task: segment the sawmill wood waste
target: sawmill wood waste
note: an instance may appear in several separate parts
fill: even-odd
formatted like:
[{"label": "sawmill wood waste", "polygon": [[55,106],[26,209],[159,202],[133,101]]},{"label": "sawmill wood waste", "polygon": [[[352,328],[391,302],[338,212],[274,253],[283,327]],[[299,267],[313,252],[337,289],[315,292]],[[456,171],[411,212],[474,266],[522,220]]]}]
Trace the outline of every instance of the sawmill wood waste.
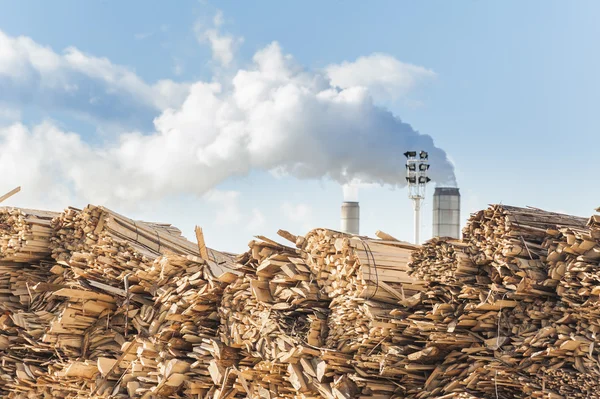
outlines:
[{"label": "sawmill wood waste", "polygon": [[174,226],[132,220],[103,207],[88,205],[84,210],[69,208],[60,213],[16,208],[0,208],[0,397],[17,399],[34,398],[325,398],[329,399],[448,398],[600,398],[600,355],[600,215],[586,219],[534,209],[495,205],[471,215],[460,239],[436,238],[418,247],[378,231],[373,239],[319,228],[301,237],[282,230],[277,241],[259,235],[249,243],[248,252],[237,255],[206,249],[201,229],[197,231],[198,243],[191,243]]}]

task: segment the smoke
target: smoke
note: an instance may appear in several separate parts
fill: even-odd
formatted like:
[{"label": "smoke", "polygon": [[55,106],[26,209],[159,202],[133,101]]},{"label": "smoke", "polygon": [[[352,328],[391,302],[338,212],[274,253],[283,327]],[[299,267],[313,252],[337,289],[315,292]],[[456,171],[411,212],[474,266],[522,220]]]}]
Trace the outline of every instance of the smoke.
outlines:
[{"label": "smoke", "polygon": [[331,65],[326,68],[328,75],[335,86],[345,88],[360,86],[369,88],[371,96],[385,101],[397,99],[408,92],[422,81],[435,78],[436,74],[431,70],[415,65],[404,63],[387,54],[374,53],[369,56],[363,56],[352,62],[344,62],[340,64]]},{"label": "smoke", "polygon": [[347,183],[342,185],[343,195],[344,201],[354,202],[358,202],[358,194],[359,188],[357,184],[355,183]]},{"label": "smoke", "polygon": [[[444,151],[436,146],[430,136],[419,133],[388,110],[375,105],[368,89],[361,86],[335,87],[325,73],[310,71],[301,67],[274,42],[256,53],[249,67],[237,71],[229,80],[193,83],[182,105],[164,110],[154,121],[155,131],[151,134],[128,132],[120,134],[118,141],[100,146],[92,146],[79,134],[65,131],[49,122],[31,128],[18,124],[0,128],[0,170],[12,172],[7,183],[39,182],[40,194],[48,192],[60,199],[67,194],[84,200],[105,203],[135,204],[139,200],[158,199],[177,194],[202,195],[232,176],[243,176],[256,169],[303,179],[330,179],[343,185],[356,181],[366,184],[382,184],[400,187],[405,185],[404,152],[408,150],[426,150],[431,162],[430,177],[439,184],[452,185],[455,180],[453,166]],[[31,168],[21,162],[27,159]]]}]

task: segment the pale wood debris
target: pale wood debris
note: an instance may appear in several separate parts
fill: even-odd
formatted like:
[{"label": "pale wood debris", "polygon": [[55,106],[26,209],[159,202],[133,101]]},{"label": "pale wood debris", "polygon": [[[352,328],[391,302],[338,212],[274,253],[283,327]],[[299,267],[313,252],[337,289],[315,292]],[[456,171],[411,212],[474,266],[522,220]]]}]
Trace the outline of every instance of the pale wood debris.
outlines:
[{"label": "pale wood debris", "polygon": [[436,238],[418,247],[378,231],[378,239],[348,235],[328,229],[314,229],[304,236],[278,231],[289,246],[261,235],[250,241],[248,251],[236,256],[207,248],[199,229],[196,244],[188,241],[171,225],[135,221],[107,209],[91,205],[82,210],[70,208],[59,214],[5,207],[0,212],[0,397],[12,399],[66,398],[285,398],[370,399],[600,398],[600,353],[597,336],[600,329],[600,216],[586,219],[528,208],[494,205],[471,216],[461,239]]}]

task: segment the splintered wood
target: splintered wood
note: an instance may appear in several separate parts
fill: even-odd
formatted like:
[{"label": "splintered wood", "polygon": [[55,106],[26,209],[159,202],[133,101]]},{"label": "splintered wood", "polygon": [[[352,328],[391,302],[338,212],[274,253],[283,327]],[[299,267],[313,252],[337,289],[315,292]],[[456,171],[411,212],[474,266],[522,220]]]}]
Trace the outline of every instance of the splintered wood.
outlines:
[{"label": "splintered wood", "polygon": [[250,242],[248,251],[235,257],[207,248],[200,228],[196,229],[198,243],[187,242],[176,228],[168,225],[134,221],[102,207],[70,208],[59,214],[11,208],[0,211],[0,356],[0,396],[11,399],[48,398],[211,398],[288,398],[367,399],[600,398],[600,353],[597,336],[600,331],[600,216],[593,216],[590,220],[533,209],[495,205],[470,216],[462,239],[436,238],[418,247],[377,231],[377,239],[347,235],[329,229],[316,229],[301,237],[280,229],[279,235],[292,244],[286,245],[260,235]]},{"label": "splintered wood", "polygon": [[20,262],[31,262],[43,259],[51,253],[49,240],[52,233],[51,222],[53,218],[58,216],[58,213],[35,210],[2,207],[0,210],[0,260]]},{"label": "splintered wood", "polygon": [[[179,230],[171,225],[134,221],[105,208],[90,205],[82,211],[70,208],[52,221],[55,233],[51,240],[52,257],[58,261],[67,263],[78,275],[91,278],[107,278],[109,282],[115,280],[122,288],[124,276],[140,268],[148,268],[156,258],[165,253],[199,256],[197,245],[184,238]],[[210,254],[216,263],[232,265],[227,256],[221,256],[211,249]]]},{"label": "splintered wood", "polygon": [[331,298],[341,295],[347,295],[381,301],[394,303],[423,290],[423,282],[410,276],[408,272],[408,263],[412,251],[417,247],[412,244],[398,241],[388,241],[369,239],[355,236],[351,237],[331,230],[317,229],[309,233],[302,241],[302,248],[308,260],[308,264],[317,281],[327,295]]}]

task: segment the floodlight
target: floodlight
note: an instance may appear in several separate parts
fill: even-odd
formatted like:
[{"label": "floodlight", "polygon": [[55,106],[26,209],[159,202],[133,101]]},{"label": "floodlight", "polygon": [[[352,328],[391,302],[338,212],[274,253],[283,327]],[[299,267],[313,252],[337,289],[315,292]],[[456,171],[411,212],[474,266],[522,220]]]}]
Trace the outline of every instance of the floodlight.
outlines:
[{"label": "floodlight", "polygon": [[415,243],[419,245],[420,221],[421,202],[425,199],[426,184],[432,180],[427,176],[430,165],[428,162],[428,153],[425,151],[419,151],[419,157],[417,160],[417,151],[408,151],[403,154],[408,158],[406,165],[407,171],[407,175],[406,179],[408,188],[408,197],[413,201],[415,222],[414,224],[415,232]]}]

